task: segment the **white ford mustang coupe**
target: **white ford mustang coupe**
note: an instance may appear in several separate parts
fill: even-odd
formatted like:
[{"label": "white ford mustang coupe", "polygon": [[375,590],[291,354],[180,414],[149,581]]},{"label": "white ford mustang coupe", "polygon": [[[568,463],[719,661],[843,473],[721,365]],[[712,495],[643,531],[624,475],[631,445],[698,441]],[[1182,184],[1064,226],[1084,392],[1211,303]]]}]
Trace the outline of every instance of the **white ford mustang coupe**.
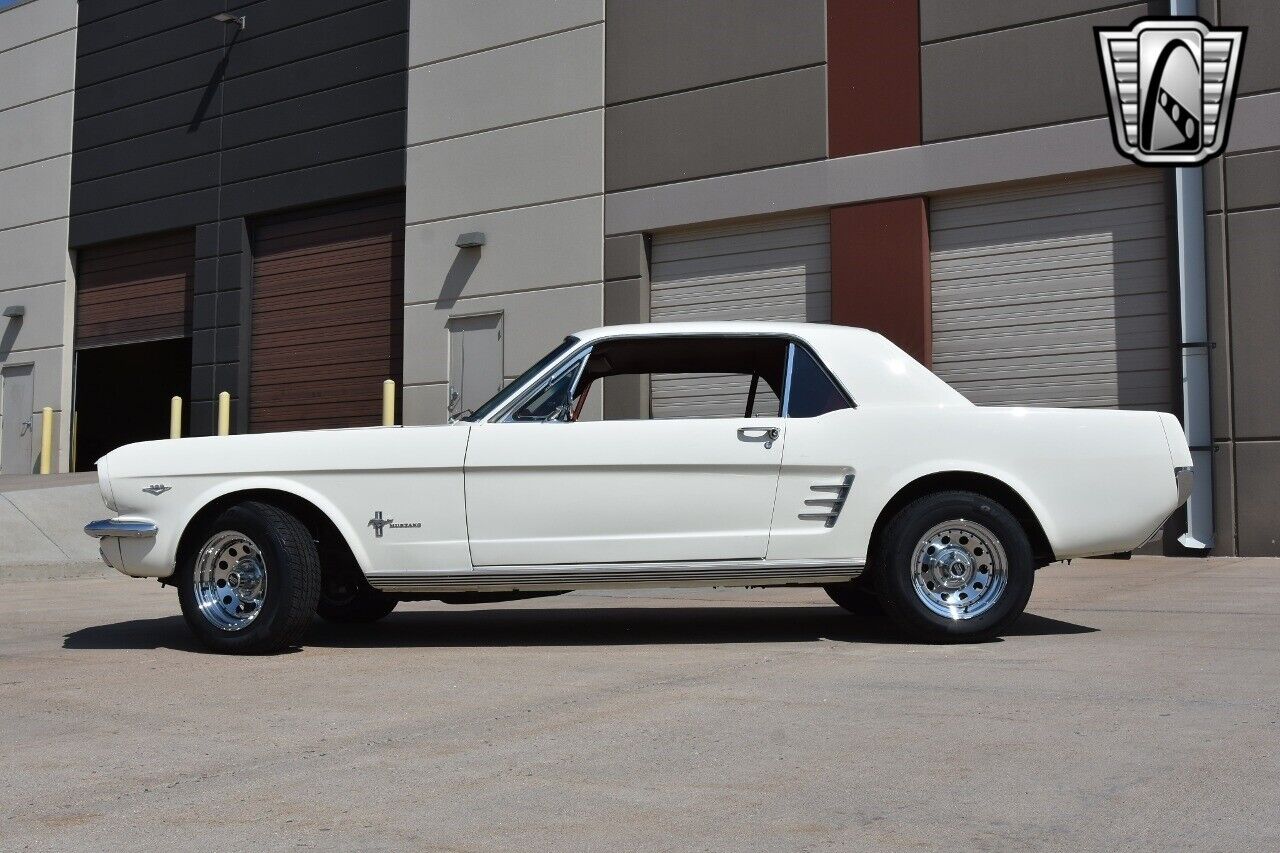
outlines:
[{"label": "white ford mustang coupe", "polygon": [[[176,587],[183,615],[198,639],[217,652],[269,652],[298,642],[314,614],[341,623],[371,621],[389,614],[398,601],[489,602],[600,587],[821,585],[836,603],[860,615],[881,615],[911,636],[929,640],[974,639],[998,634],[1017,618],[1029,600],[1035,569],[1060,559],[1131,551],[1149,539],[1191,492],[1191,456],[1176,418],[1155,412],[976,407],[888,340],[867,330],[814,324],[735,322],[613,326],[574,334],[481,407],[448,425],[364,428],[155,441],[122,446],[97,462],[102,498],[117,517],[88,524],[106,562],[128,576],[157,578]],[[611,394],[653,403],[619,419]]]}]

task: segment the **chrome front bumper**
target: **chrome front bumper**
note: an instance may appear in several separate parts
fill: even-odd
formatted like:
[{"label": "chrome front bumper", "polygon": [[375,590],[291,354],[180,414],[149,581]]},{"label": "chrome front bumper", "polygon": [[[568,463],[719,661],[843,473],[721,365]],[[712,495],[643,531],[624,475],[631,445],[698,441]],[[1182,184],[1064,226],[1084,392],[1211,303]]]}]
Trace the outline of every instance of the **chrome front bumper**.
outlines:
[{"label": "chrome front bumper", "polygon": [[158,532],[158,527],[154,522],[139,520],[106,519],[91,522],[85,526],[84,531],[89,536],[100,539],[106,537],[133,538],[144,538],[155,537]]}]

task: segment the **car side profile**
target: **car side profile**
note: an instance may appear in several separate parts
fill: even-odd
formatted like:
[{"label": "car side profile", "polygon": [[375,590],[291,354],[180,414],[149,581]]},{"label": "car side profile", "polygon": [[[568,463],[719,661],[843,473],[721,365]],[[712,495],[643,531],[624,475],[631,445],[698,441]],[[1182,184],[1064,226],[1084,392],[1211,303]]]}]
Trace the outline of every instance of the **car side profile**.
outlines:
[{"label": "car side profile", "polygon": [[[104,503],[117,515],[88,525],[108,564],[129,576],[157,578],[176,587],[187,624],[208,647],[223,652],[269,652],[298,642],[314,614],[339,622],[376,621],[404,600],[497,601],[600,587],[821,585],[836,603],[861,616],[881,615],[912,637],[933,641],[990,637],[1006,629],[1026,607],[1037,568],[1058,560],[1131,551],[1149,539],[1190,494],[1192,458],[1176,418],[1158,412],[976,407],[884,337],[866,330],[817,324],[701,322],[606,327],[573,334],[480,408],[446,425],[363,428],[154,441],[120,447],[98,461]],[[639,412],[607,404],[614,394],[649,401]]]}]

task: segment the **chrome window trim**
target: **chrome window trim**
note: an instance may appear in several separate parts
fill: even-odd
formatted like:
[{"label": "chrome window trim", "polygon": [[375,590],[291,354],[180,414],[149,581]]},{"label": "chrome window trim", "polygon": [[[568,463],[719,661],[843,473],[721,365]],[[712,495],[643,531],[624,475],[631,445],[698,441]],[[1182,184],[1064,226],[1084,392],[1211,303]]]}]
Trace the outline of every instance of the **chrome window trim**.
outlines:
[{"label": "chrome window trim", "polygon": [[792,377],[796,344],[794,340],[788,342],[785,367],[784,370],[784,383],[783,394],[779,411],[779,416],[784,418],[789,417],[789,410],[790,406]]},{"label": "chrome window trim", "polygon": [[[803,347],[848,403],[850,409],[858,409],[856,399],[827,367],[819,355],[802,339],[791,333],[783,332],[701,333],[694,332],[683,333],[666,332],[661,334],[645,335],[616,335],[598,338],[585,342],[577,348],[570,350],[558,361],[527,381],[524,389],[513,396],[514,403],[476,423],[492,423],[507,422],[506,415],[525,400],[529,392],[533,390],[547,377],[582,353],[602,343],[624,340],[656,340],[690,338],[721,339],[750,338],[767,338],[785,341],[790,345]],[[790,380],[790,350],[789,346],[786,382]],[[783,406],[779,417],[787,417],[787,408]]]},{"label": "chrome window trim", "polygon": [[515,420],[512,414],[526,403],[548,384],[557,380],[562,376],[562,368],[569,368],[575,358],[579,360],[574,379],[570,387],[570,400],[572,401],[574,392],[578,387],[595,342],[590,342],[586,346],[570,351],[568,357],[553,365],[533,380],[526,390],[514,396],[513,402],[497,414],[488,422],[517,423],[550,423],[551,421],[537,421]]}]

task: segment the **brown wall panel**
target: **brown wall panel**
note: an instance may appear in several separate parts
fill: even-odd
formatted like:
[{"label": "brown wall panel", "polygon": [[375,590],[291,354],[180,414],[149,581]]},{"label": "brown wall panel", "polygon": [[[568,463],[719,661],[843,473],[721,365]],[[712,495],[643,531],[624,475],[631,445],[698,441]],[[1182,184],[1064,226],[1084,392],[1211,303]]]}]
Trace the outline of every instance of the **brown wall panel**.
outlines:
[{"label": "brown wall panel", "polygon": [[362,199],[266,217],[253,224],[254,259],[249,414],[249,428],[257,432],[379,424],[381,420],[382,381],[389,378],[400,384],[402,369],[404,196],[399,194]]},{"label": "brown wall panel", "polygon": [[191,331],[192,287],[194,271],[194,233],[188,230],[86,248],[79,251],[76,296],[76,347],[82,348],[189,336]]},{"label": "brown wall panel", "polygon": [[931,305],[928,230],[924,197],[831,208],[831,310],[833,323],[865,327],[883,334],[928,367],[932,359]]},{"label": "brown wall panel", "polygon": [[827,150],[826,113],[826,74],[822,67],[812,67],[609,107],[605,111],[605,185],[609,192],[823,158]]},{"label": "brown wall panel", "polygon": [[1095,48],[1094,26],[1126,26],[1150,11],[1147,2],[1118,8],[928,44],[921,49],[922,127],[924,141],[935,141],[1102,116],[1107,110]]},{"label": "brown wall panel", "polygon": [[827,47],[829,156],[836,157],[916,145],[921,143],[919,21],[917,0],[861,0],[857,2],[834,2],[827,4]]},{"label": "brown wall panel", "polygon": [[824,58],[824,0],[606,0],[606,104],[613,104],[821,63]]}]

